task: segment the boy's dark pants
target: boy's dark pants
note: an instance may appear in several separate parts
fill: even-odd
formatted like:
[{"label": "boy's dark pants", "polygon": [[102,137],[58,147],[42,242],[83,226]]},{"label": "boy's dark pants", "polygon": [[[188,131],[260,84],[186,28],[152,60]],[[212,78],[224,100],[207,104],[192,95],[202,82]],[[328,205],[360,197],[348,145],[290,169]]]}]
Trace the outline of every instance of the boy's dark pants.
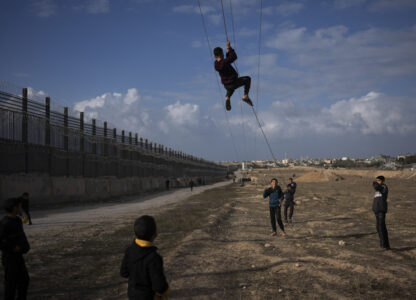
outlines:
[{"label": "boy's dark pants", "polygon": [[281,230],[284,231],[284,228],[283,223],[281,217],[281,210],[279,206],[275,207],[269,207],[270,211],[270,218],[273,231],[274,232],[276,232],[276,219],[277,217],[277,222]]},{"label": "boy's dark pants", "polygon": [[2,263],[4,267],[5,276],[4,297],[5,300],[16,300],[15,295],[17,290],[17,300],[24,300],[26,299],[29,282],[29,277],[27,269],[22,255],[16,255],[16,256],[6,257],[2,257]]},{"label": "boy's dark pants", "polygon": [[244,85],[244,94],[248,94],[250,89],[251,82],[251,78],[248,76],[242,76],[244,77],[239,77],[230,84],[224,86],[227,91],[226,97],[231,97],[236,89]]},{"label": "boy's dark pants", "polygon": [[380,212],[375,214],[376,216],[376,226],[380,241],[380,246],[384,248],[390,248],[389,240],[388,238],[388,234],[385,222],[385,217],[386,213],[382,212]]},{"label": "boy's dark pants", "polygon": [[289,215],[289,219],[292,219],[294,208],[294,203],[292,202],[288,203],[285,203],[284,208],[284,217],[286,222],[288,220],[287,215],[288,208],[290,207]]}]

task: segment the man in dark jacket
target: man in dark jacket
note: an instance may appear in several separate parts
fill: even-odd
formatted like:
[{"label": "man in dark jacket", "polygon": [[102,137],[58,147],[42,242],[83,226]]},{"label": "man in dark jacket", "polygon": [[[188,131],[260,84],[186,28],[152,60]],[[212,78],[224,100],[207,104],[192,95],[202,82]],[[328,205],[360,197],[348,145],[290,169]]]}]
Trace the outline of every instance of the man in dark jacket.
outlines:
[{"label": "man in dark jacket", "polygon": [[285,223],[288,223],[288,218],[287,214],[288,208],[290,208],[289,217],[289,222],[292,223],[292,218],[294,210],[294,204],[295,206],[294,199],[294,192],[291,184],[289,184],[287,185],[287,189],[284,193],[284,200],[285,198],[284,207],[284,213]]},{"label": "man in dark jacket", "polygon": [[242,100],[251,106],[253,106],[252,102],[248,96],[250,88],[251,82],[251,78],[248,76],[238,77],[238,73],[236,71],[232,66],[232,63],[238,58],[233,48],[231,48],[229,41],[226,41],[227,48],[226,53],[226,57],[224,60],[224,55],[222,47],[216,47],[214,50],[214,55],[216,60],[214,63],[215,70],[219,72],[221,79],[221,81],[227,91],[226,98],[226,109],[231,110],[230,98],[236,89],[244,85],[244,95]]},{"label": "man in dark jacket", "polygon": [[157,248],[152,244],[157,235],[156,223],[153,217],[144,215],[135,220],[134,229],[136,238],[132,245],[127,248],[124,255],[121,266],[120,273],[122,277],[128,278],[128,295],[129,299],[147,299],[151,300],[156,299],[162,299],[169,296],[170,290],[164,272],[162,257],[157,252]]},{"label": "man in dark jacket", "polygon": [[270,235],[275,236],[277,235],[276,228],[276,219],[284,237],[286,237],[286,235],[281,217],[281,203],[283,199],[283,194],[277,179],[273,178],[271,181],[271,187],[265,187],[264,189],[263,198],[269,197],[269,205],[270,217],[273,233]]},{"label": "man in dark jacket", "polygon": [[380,247],[384,248],[389,251],[390,247],[388,236],[385,220],[386,214],[388,210],[387,201],[388,192],[388,188],[385,183],[385,176],[378,176],[373,184],[373,188],[375,189],[375,194],[374,196],[372,209],[376,216],[376,226],[380,241]]},{"label": "man in dark jacket", "polygon": [[23,256],[25,254],[31,249],[23,229],[23,225],[21,219],[18,215],[22,213],[22,198],[11,198],[6,200],[4,208],[8,214],[0,221],[0,248],[2,252],[2,264],[4,268],[5,277],[4,300],[15,300],[16,293],[17,291],[17,299],[26,299],[29,281],[29,277]]},{"label": "man in dark jacket", "polygon": [[289,178],[292,192],[293,192],[293,196],[295,194],[297,186],[296,182],[293,181],[293,178]]}]

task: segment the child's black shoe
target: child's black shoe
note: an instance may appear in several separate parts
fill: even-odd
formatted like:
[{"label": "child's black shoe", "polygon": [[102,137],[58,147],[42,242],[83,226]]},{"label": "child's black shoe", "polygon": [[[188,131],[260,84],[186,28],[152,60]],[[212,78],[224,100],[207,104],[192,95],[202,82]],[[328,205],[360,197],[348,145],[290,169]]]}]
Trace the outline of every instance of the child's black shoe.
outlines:
[{"label": "child's black shoe", "polygon": [[231,109],[230,97],[226,97],[226,110],[228,111],[232,110]]}]

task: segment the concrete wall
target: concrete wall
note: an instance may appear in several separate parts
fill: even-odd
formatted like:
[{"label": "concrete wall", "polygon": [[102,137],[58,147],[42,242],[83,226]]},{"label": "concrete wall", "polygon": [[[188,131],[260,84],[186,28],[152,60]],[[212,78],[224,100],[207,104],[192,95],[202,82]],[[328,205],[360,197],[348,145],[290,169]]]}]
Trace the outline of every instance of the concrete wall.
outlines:
[{"label": "concrete wall", "polygon": [[[153,191],[161,191],[165,190],[166,178],[160,177],[133,177],[125,178],[107,177],[91,178],[59,177],[51,177],[46,175],[26,174],[15,174],[11,175],[0,175],[0,199],[19,196],[24,192],[29,192],[31,200],[31,207],[44,207],[49,204],[77,203],[98,201],[123,196],[139,194],[144,192]],[[179,178],[170,178],[170,188],[187,187],[191,178]],[[224,177],[212,177],[204,179],[206,184],[222,180]],[[192,178],[196,184],[199,178]]]}]

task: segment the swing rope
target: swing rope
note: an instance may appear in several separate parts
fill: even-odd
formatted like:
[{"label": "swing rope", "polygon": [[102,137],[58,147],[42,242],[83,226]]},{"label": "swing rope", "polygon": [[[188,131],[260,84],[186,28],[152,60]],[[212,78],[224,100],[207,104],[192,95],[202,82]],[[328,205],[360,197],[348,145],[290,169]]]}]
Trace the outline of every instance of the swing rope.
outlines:
[{"label": "swing rope", "polygon": [[[261,27],[262,21],[262,0],[260,0],[260,17],[259,21],[260,25],[259,26],[259,42],[258,49],[259,47],[258,54],[258,70],[257,91],[257,106],[258,104],[258,98],[260,86],[259,82],[260,74],[260,68],[261,46],[261,39],[262,25]],[[277,163],[277,161],[271,147],[268,139],[263,129],[260,121],[256,111],[252,105],[252,110],[257,122],[260,129],[267,145],[271,155],[274,161]],[[221,5],[223,18],[224,28],[225,34],[228,41],[228,36],[225,17],[223,2],[223,0],[221,0]],[[233,25],[234,23],[233,19],[233,14],[231,9],[231,14]]]},{"label": "swing rope", "polygon": [[[212,49],[208,33],[207,28],[202,10],[200,2],[200,0],[198,0],[198,4],[202,22],[203,27],[206,38],[208,48],[209,52],[209,56],[211,59],[212,55]],[[224,113],[229,133],[231,137],[235,155],[239,161],[239,157],[234,137],[232,133],[228,116],[224,108]],[[220,97],[220,98],[217,99],[221,99],[222,94],[221,93],[221,89],[220,84],[218,78],[218,76],[214,73],[216,80]],[[224,106],[221,104],[221,100],[219,105]]]},{"label": "swing rope", "polygon": [[[244,155],[245,159],[242,160],[246,160],[248,159],[247,154],[247,141],[245,129],[245,117],[243,111],[243,105],[241,99],[240,102],[240,109],[241,121],[243,136]],[[235,48],[237,48],[237,45],[235,35],[235,29],[232,5],[232,0],[229,0],[230,9],[231,15],[232,31],[233,43]],[[234,63],[237,73],[239,73],[237,64],[236,60]],[[240,95],[241,97],[241,92]]]}]

